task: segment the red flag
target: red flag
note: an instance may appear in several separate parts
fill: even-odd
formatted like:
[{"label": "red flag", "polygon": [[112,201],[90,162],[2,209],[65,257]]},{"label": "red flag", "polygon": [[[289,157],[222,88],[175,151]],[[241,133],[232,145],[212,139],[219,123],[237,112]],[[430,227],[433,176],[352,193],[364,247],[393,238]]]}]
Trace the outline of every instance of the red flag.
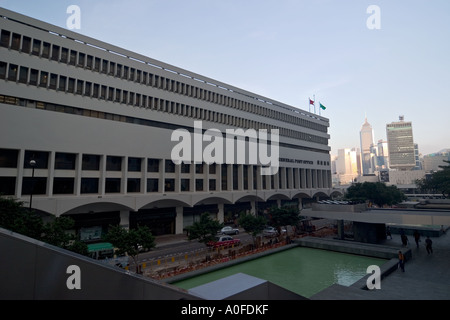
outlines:
[{"label": "red flag", "polygon": [[312,104],[313,106],[315,102],[310,99],[309,98],[310,104],[311,105]]}]

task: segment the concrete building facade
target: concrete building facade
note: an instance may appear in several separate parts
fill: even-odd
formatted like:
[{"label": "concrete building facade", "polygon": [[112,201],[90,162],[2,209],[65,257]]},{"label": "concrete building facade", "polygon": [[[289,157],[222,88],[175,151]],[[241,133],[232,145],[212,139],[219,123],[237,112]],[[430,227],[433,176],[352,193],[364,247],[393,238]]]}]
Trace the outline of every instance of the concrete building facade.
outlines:
[{"label": "concrete building facade", "polygon": [[[77,230],[86,236],[101,233],[110,223],[131,227],[141,224],[149,225],[154,234],[182,233],[185,227],[193,223],[201,212],[208,212],[221,221],[231,221],[241,212],[259,212],[269,206],[287,202],[302,206],[302,199],[332,195],[328,119],[262,96],[94,39],[5,9],[0,9],[0,193],[17,198],[39,212],[57,216],[66,215],[74,218]],[[178,164],[173,163],[174,148],[187,136],[192,138],[191,160]],[[224,151],[224,157],[208,163],[203,156],[208,148],[225,136],[228,129],[235,133],[214,151]],[[261,174],[267,167],[267,157],[277,163],[274,174]],[[268,155],[276,146],[279,153],[276,159]],[[253,161],[256,149],[260,158]]]}]

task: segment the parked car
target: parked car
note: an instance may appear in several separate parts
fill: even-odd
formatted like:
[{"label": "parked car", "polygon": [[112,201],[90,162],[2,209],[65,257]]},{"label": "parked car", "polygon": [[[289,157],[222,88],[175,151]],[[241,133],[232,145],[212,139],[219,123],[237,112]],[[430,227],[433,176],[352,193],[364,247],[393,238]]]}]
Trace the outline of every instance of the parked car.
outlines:
[{"label": "parked car", "polygon": [[240,239],[235,239],[232,237],[227,235],[223,235],[221,236],[217,236],[215,239],[215,240],[208,242],[207,246],[215,248],[221,247],[228,248],[226,247],[238,246],[240,243]]},{"label": "parked car", "polygon": [[239,229],[231,227],[232,226],[226,226],[221,229],[220,233],[224,235],[235,235],[239,234]]},{"label": "parked car", "polygon": [[268,237],[273,237],[278,236],[278,232],[274,227],[268,226],[267,227],[266,226],[264,230],[263,228],[263,236]]}]

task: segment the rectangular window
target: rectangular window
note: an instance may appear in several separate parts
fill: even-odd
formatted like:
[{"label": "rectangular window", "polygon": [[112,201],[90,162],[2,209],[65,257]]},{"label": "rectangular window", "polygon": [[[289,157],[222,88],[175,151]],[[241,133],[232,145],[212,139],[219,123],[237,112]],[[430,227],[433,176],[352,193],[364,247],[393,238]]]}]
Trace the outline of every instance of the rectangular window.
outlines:
[{"label": "rectangular window", "polygon": [[141,170],[141,165],[142,159],[140,158],[128,158],[128,171],[131,172],[140,172]]},{"label": "rectangular window", "polygon": [[228,179],[227,172],[227,164],[222,164],[221,167],[222,178],[221,181],[222,186],[222,190],[227,190]]},{"label": "rectangular window", "polygon": [[1,33],[0,45],[3,47],[9,48],[9,46],[11,34],[10,32],[6,30],[2,30]]},{"label": "rectangular window", "polygon": [[41,41],[39,40],[34,39],[33,42],[32,55],[39,56],[40,54]]},{"label": "rectangular window", "polygon": [[30,195],[31,193],[34,195],[42,195],[46,194],[47,184],[47,178],[45,177],[24,177],[22,181],[22,195]]},{"label": "rectangular window", "polygon": [[76,160],[76,154],[68,153],[58,153],[58,151],[55,155],[55,169],[58,170],[75,170]]},{"label": "rectangular window", "polygon": [[58,90],[65,92],[66,90],[66,86],[67,78],[64,76],[60,76],[59,81]]},{"label": "rectangular window", "polygon": [[95,155],[83,154],[82,161],[82,170],[95,171],[99,171],[100,167],[100,157],[99,155]]},{"label": "rectangular window", "polygon": [[18,66],[13,64],[9,64],[8,79],[8,80],[12,81],[16,81],[17,77],[18,70]]},{"label": "rectangular window", "polygon": [[58,78],[57,74],[55,74],[51,73],[50,75],[50,79],[49,88],[52,89],[56,89],[57,83],[57,76]]},{"label": "rectangular window", "polygon": [[27,83],[28,77],[28,68],[22,66],[20,67],[19,78],[19,82],[22,83]]},{"label": "rectangular window", "polygon": [[165,160],[165,172],[168,173],[174,173],[175,171],[175,165],[173,161],[171,160]]},{"label": "rectangular window", "polygon": [[108,72],[108,65],[109,61],[107,60],[102,60],[102,68],[101,73],[107,74]]},{"label": "rectangular window", "polygon": [[91,70],[93,66],[93,56],[89,55],[87,55],[86,68],[86,69]]},{"label": "rectangular window", "polygon": [[19,34],[13,33],[13,36],[11,45],[11,49],[19,51],[20,47],[20,45],[21,35]]},{"label": "rectangular window", "polygon": [[0,149],[0,167],[5,168],[17,168],[18,162],[18,150],[10,149]]},{"label": "rectangular window", "polygon": [[138,178],[128,178],[127,181],[127,192],[130,193],[135,193],[140,192],[140,179]]},{"label": "rectangular window", "polygon": [[195,180],[196,186],[196,191],[203,191],[203,179],[197,179]]},{"label": "rectangular window", "polygon": [[48,73],[43,71],[41,71],[40,76],[39,86],[42,87],[47,87],[48,81]]},{"label": "rectangular window", "polygon": [[74,178],[54,178],[53,189],[53,194],[74,194]]},{"label": "rectangular window", "polygon": [[50,43],[45,42],[44,41],[43,46],[41,57],[44,58],[49,58],[50,56]]},{"label": "rectangular window", "polygon": [[94,65],[94,71],[95,71],[99,72],[100,70],[101,59],[99,58],[95,58]]},{"label": "rectangular window", "polygon": [[209,190],[211,191],[215,191],[216,189],[216,180],[214,179],[209,179]]},{"label": "rectangular window", "polygon": [[24,162],[24,168],[32,168],[32,166],[30,163],[31,159],[35,161],[35,166],[33,166],[37,169],[47,169],[48,167],[49,154],[48,152],[36,151],[25,151]]},{"label": "rectangular window", "polygon": [[183,173],[190,173],[190,164],[188,164],[182,163],[181,166],[180,170],[182,174]]},{"label": "rectangular window", "polygon": [[77,84],[76,93],[80,95],[82,94],[83,90],[84,82],[81,80],[77,80]]},{"label": "rectangular window", "polygon": [[147,192],[158,192],[159,187],[158,189],[159,180],[157,179],[147,179]]},{"label": "rectangular window", "polygon": [[3,62],[0,62],[0,79],[5,79],[6,77],[6,75],[7,63]]},{"label": "rectangular window", "polygon": [[84,94],[86,96],[91,96],[92,84],[91,82],[87,82],[85,83]]},{"label": "rectangular window", "polygon": [[69,51],[68,49],[63,47],[61,50],[61,55],[60,62],[64,63],[68,63],[69,55]]},{"label": "rectangular window", "polygon": [[30,85],[37,85],[38,83],[38,77],[39,71],[35,69],[31,69],[30,75],[30,79],[29,81]]},{"label": "rectangular window", "polygon": [[108,171],[121,171],[122,169],[122,157],[112,156],[107,156],[106,169]]},{"label": "rectangular window", "polygon": [[81,194],[96,194],[98,193],[99,185],[99,179],[97,178],[82,178],[81,181]]},{"label": "rectangular window", "polygon": [[171,192],[175,191],[175,179],[165,179],[165,189],[164,187],[165,192]]},{"label": "rectangular window", "polygon": [[71,78],[69,78],[68,85],[68,92],[70,93],[74,93],[75,91],[75,79]]},{"label": "rectangular window", "polygon": [[28,54],[31,50],[31,38],[24,36],[22,40],[22,49],[21,51]]},{"label": "rectangular window", "polygon": [[79,55],[78,60],[78,64],[76,64],[80,67],[84,68],[85,62],[85,54],[80,52]]},{"label": "rectangular window", "polygon": [[147,162],[147,172],[159,172],[159,168],[160,160],[158,159],[148,159]]},{"label": "rectangular window", "polygon": [[93,88],[93,98],[98,98],[99,96],[99,86],[101,85],[94,83]]},{"label": "rectangular window", "polygon": [[234,165],[232,166],[233,174],[233,190],[238,190],[239,185],[238,184],[238,175],[239,177],[238,170],[238,165]]},{"label": "rectangular window", "polygon": [[13,195],[15,194],[16,178],[17,177],[0,177],[0,194],[3,195]]},{"label": "rectangular window", "polygon": [[181,191],[190,191],[190,179],[181,179]]},{"label": "rectangular window", "polygon": [[74,66],[76,65],[77,51],[72,50],[70,51],[69,64]]},{"label": "rectangular window", "polygon": [[105,193],[120,193],[120,189],[121,179],[119,178],[106,178],[105,181]]},{"label": "rectangular window", "polygon": [[53,45],[52,48],[52,52],[51,59],[55,61],[59,61],[59,55],[60,47],[56,45]]}]

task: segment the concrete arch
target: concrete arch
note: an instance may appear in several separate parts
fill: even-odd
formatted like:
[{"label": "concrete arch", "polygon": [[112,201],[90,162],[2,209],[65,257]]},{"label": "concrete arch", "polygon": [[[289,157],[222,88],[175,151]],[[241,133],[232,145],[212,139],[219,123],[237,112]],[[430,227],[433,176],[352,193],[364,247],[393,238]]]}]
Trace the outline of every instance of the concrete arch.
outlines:
[{"label": "concrete arch", "polygon": [[[273,192],[267,193],[267,197],[266,201],[271,200],[291,200],[291,198],[289,192],[290,191],[283,192],[285,191],[275,191]],[[270,194],[271,193],[273,194]]]},{"label": "concrete arch", "polygon": [[245,195],[241,197],[236,199],[235,202],[235,203],[237,202],[254,201],[264,202],[265,201],[262,197],[254,195]]},{"label": "concrete arch", "polygon": [[322,191],[319,191],[315,192],[312,196],[312,198],[321,197],[327,197],[328,199],[329,195]]},{"label": "concrete arch", "polygon": [[69,210],[65,210],[65,211],[60,213],[60,215],[72,214],[92,212],[97,212],[120,211],[124,210],[131,211],[135,209],[130,206],[124,204],[119,201],[106,201],[102,200],[104,201],[99,201],[91,202],[75,206]]},{"label": "concrete arch", "polygon": [[231,200],[231,196],[227,195],[225,196],[213,195],[209,194],[207,195],[203,195],[195,198],[195,203],[194,201],[193,206],[200,205],[216,204],[220,203],[229,204],[233,204],[233,201]]},{"label": "concrete arch", "polygon": [[292,197],[293,199],[296,198],[311,198],[311,195],[308,193],[304,191],[299,191],[301,192],[294,193]]},{"label": "concrete arch", "polygon": [[142,206],[138,208],[138,210],[143,209],[154,209],[158,208],[179,207],[191,207],[191,203],[189,202],[183,201],[179,199],[171,198],[167,198],[163,199],[160,199],[148,202]]},{"label": "concrete arch", "polygon": [[330,197],[340,197],[344,196],[344,193],[340,190],[334,190],[330,193]]}]

